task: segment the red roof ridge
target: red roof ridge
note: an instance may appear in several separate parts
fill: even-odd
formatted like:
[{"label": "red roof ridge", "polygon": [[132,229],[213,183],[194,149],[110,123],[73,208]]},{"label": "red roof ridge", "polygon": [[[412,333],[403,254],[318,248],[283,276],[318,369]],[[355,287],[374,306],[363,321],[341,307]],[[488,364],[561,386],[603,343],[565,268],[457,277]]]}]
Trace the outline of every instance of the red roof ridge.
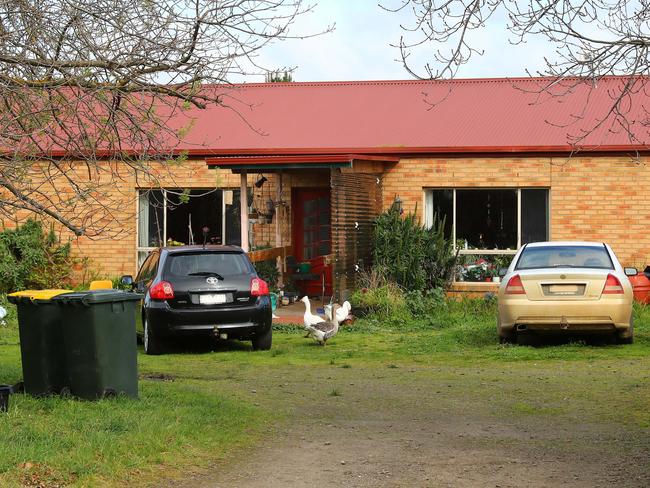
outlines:
[{"label": "red roof ridge", "polygon": [[206,84],[205,87],[249,87],[256,88],[260,87],[279,88],[312,86],[316,87],[331,86],[365,86],[374,85],[378,86],[391,85],[396,85],[463,84],[529,82],[540,82],[547,81],[570,82],[574,81],[583,82],[606,80],[623,80],[633,78],[650,80],[650,76],[642,75],[606,75],[598,78],[580,77],[567,77],[557,78],[549,76],[531,76],[497,77],[461,78],[445,79],[433,79],[355,80],[317,81],[266,82],[219,84]]}]

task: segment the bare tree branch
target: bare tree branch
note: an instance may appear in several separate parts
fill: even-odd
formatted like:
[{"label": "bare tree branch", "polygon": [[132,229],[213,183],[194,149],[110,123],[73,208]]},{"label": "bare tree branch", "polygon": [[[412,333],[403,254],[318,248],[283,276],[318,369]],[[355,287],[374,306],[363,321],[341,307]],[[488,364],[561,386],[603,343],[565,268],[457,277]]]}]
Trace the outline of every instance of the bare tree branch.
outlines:
[{"label": "bare tree branch", "polygon": [[188,108],[221,107],[234,110],[223,102],[227,84],[235,76],[266,72],[257,65],[256,54],[272,42],[289,38],[308,37],[319,33],[293,35],[290,30],[296,18],[313,8],[301,0],[0,0],[0,174],[0,215],[13,218],[17,209],[50,216],[78,235],[110,237],[121,228],[114,213],[123,200],[115,195],[120,182],[134,179],[142,185],[156,187],[161,174],[151,166],[159,161],[181,162],[187,157],[176,150],[186,131],[176,122]]},{"label": "bare tree branch", "polygon": [[[610,93],[611,109],[591,127],[567,136],[577,146],[590,134],[608,125],[610,130],[623,130],[633,143],[649,143],[647,129],[643,141],[631,127],[639,120],[628,120],[626,104],[631,99],[627,96],[644,92],[650,70],[650,2],[646,0],[479,0],[383,0],[382,8],[393,13],[409,13],[413,25],[402,26],[405,33],[395,47],[399,48],[402,62],[409,73],[416,77],[429,79],[452,78],[457,75],[459,68],[484,52],[473,45],[471,34],[490,27],[494,33],[500,31],[513,44],[522,44],[535,37],[544,38],[552,50],[544,60],[545,68],[529,74],[544,77],[535,92],[556,96],[569,96],[577,85],[596,86],[597,81],[604,76],[619,75],[628,78]],[[426,64],[421,68],[413,66],[409,58],[414,50],[420,48],[432,49],[433,64]],[[646,110],[643,124],[648,127]]]}]

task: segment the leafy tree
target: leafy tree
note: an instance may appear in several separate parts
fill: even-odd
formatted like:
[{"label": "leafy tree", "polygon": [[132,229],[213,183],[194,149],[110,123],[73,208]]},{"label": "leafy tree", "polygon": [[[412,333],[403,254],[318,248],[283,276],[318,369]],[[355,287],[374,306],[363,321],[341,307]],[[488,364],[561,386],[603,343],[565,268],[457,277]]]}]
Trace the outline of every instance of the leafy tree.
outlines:
[{"label": "leafy tree", "polygon": [[293,82],[293,76],[291,72],[286,70],[284,71],[272,71],[266,74],[265,80],[267,83],[288,82]]}]

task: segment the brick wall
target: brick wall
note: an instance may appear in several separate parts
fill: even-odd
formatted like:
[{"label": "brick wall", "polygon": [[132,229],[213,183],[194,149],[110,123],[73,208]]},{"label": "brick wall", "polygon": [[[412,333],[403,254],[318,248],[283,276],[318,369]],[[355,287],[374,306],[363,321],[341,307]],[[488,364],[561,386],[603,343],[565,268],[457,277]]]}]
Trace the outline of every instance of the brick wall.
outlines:
[{"label": "brick wall", "polygon": [[[136,241],[137,237],[137,189],[154,187],[150,181],[136,181],[132,174],[122,171],[119,178],[114,178],[108,190],[104,190],[100,200],[109,203],[115,222],[110,225],[104,236],[90,238],[85,236],[77,237],[61,226],[56,226],[57,232],[63,241],[71,239],[74,254],[88,259],[88,265],[78,268],[79,280],[86,280],[90,275],[115,276],[135,273],[137,265]],[[276,246],[276,219],[279,218],[283,245],[291,243],[291,187],[329,187],[329,170],[295,171],[284,171],[281,198],[287,205],[278,207],[276,216],[270,224],[253,223],[252,246]],[[154,169],[157,173],[157,180],[163,188],[209,189],[213,188],[236,189],[240,188],[240,175],[224,169],[209,169],[203,160],[191,160],[173,167],[170,172],[161,165]],[[269,179],[259,190],[253,186],[259,177],[259,172],[249,173],[247,179],[249,188],[253,188],[254,197],[253,206],[264,210],[267,199],[277,200],[277,174],[263,173]],[[35,218],[33,214],[21,212],[3,220],[3,227],[9,228],[29,217]],[[66,194],[69,190],[62,181],[57,188],[58,193]],[[92,212],[92,204],[84,204],[85,212]],[[41,216],[47,227],[52,222]],[[85,178],[85,171],[80,171],[78,177]]]},{"label": "brick wall", "polygon": [[406,210],[416,211],[423,219],[424,195],[423,188],[463,188],[482,187],[502,188],[541,187],[550,189],[550,236],[552,240],[592,240],[608,242],[624,264],[640,268],[650,263],[650,234],[646,231],[650,219],[650,201],[647,191],[650,186],[650,158],[635,159],[624,157],[575,157],[569,158],[553,157],[511,158],[408,159],[387,168],[383,176],[384,206],[388,207],[396,195],[400,197]]},{"label": "brick wall", "polygon": [[[151,182],[136,182],[132,175],[126,175],[121,181],[117,182],[114,191],[106,197],[122,202],[115,208],[119,223],[112,229],[118,233],[117,237],[101,238],[74,237],[62,231],[62,235],[72,237],[73,247],[77,256],[90,258],[89,269],[103,276],[116,276],[135,273],[137,256],[136,251],[137,227],[136,223],[137,201],[137,188],[151,188]],[[203,161],[187,161],[173,168],[173,174],[161,169],[158,175],[161,187],[174,188],[208,188],[237,189],[240,185],[240,176],[225,170],[209,170]],[[256,225],[261,238],[269,233],[268,225]],[[258,179],[257,173],[247,177],[249,187]]]},{"label": "brick wall", "polygon": [[[453,188],[486,187],[500,188],[541,187],[550,189],[550,231],[552,240],[601,240],[610,243],[623,263],[641,268],[650,262],[650,238],[646,230],[650,217],[650,165],[650,157],[639,160],[621,157],[525,158],[404,159],[399,163],[385,166],[382,178],[384,207],[388,208],[396,194],[400,196],[406,210],[416,210],[422,218],[424,205],[424,188]],[[86,237],[76,238],[64,230],[59,230],[62,238],[72,237],[75,254],[91,258],[90,268],[105,276],[115,276],[134,273],[136,266],[136,189],[138,185],[133,177],[124,176],[104,197],[116,203],[118,237],[90,239]],[[203,161],[196,160],[175,167],[170,174],[160,171],[162,187],[239,189],[240,176],[227,170],[209,170]],[[329,170],[287,171],[283,173],[282,201],[291,203],[291,187],[329,187]],[[275,245],[275,218],[272,224],[254,224],[254,245]],[[276,201],[277,175],[265,173],[269,181],[259,190],[255,190],[255,207],[270,197]],[[291,209],[289,205],[278,209],[283,245],[291,242]],[[248,175],[249,188],[259,178],[258,173]],[[4,226],[14,226],[12,219],[5,219]],[[26,214],[20,214],[14,220],[22,220]]]}]

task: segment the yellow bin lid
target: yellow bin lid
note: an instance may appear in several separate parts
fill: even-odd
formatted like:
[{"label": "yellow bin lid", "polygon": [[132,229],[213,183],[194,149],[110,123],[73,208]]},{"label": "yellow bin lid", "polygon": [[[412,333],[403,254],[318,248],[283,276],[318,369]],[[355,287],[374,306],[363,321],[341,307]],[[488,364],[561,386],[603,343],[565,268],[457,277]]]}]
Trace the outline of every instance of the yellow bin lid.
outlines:
[{"label": "yellow bin lid", "polygon": [[89,286],[89,290],[108,289],[113,289],[113,284],[111,280],[95,280],[91,282]]},{"label": "yellow bin lid", "polygon": [[48,300],[54,297],[65,293],[69,293],[74,290],[58,289],[46,289],[44,290],[25,290],[12,293],[7,296],[12,297],[25,297],[31,300]]}]

